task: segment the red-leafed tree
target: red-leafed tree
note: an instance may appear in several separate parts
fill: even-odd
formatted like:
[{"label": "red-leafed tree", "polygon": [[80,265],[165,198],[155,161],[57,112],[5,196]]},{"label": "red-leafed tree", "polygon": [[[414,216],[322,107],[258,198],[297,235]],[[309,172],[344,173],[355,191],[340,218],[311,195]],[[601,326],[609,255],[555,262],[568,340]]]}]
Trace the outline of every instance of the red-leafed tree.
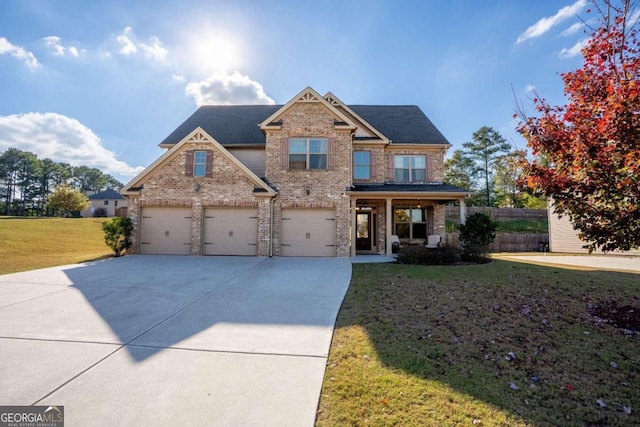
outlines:
[{"label": "red-leafed tree", "polygon": [[557,214],[568,216],[590,252],[596,249],[606,251],[640,248],[640,45],[633,22],[629,22],[634,2],[623,0],[619,5],[610,0],[603,7],[595,6],[600,13],[600,27],[594,30],[591,39],[582,50],[583,66],[574,71],[561,74],[568,103],[561,106],[552,106],[544,99],[537,98],[533,100],[538,117],[527,116],[520,107],[517,115],[521,119],[516,129],[527,141],[537,158],[545,161],[531,161],[526,168],[526,185],[538,194],[551,197]]}]

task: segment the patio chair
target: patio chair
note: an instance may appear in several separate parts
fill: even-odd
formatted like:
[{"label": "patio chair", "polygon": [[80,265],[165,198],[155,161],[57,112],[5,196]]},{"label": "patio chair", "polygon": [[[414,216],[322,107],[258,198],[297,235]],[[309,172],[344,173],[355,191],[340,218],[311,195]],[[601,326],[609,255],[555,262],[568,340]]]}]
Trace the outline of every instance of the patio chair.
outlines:
[{"label": "patio chair", "polygon": [[439,235],[427,235],[427,240],[425,244],[425,247],[429,249],[434,249],[438,248],[441,241],[441,236]]}]

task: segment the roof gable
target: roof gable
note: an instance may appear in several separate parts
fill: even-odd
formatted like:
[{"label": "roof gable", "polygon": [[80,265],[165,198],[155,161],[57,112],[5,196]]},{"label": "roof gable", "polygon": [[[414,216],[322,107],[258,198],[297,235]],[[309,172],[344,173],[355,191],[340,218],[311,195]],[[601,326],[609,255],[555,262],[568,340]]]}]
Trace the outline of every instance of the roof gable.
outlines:
[{"label": "roof gable", "polygon": [[295,96],[286,104],[280,108],[267,118],[259,125],[262,130],[267,130],[271,124],[277,122],[279,118],[296,103],[319,103],[322,105],[335,117],[336,121],[341,123],[340,126],[353,129],[357,128],[348,117],[343,114],[324,98],[311,88],[307,87],[301,92]]},{"label": "roof gable", "polygon": [[217,150],[221,154],[231,162],[247,176],[261,192],[271,196],[275,196],[276,192],[242,163],[208,133],[200,127],[197,127],[179,142],[172,147],[137,176],[127,183],[121,191],[122,194],[136,194],[135,188],[141,184],[143,179],[166,162],[177,155],[185,144],[193,142],[212,144]]}]

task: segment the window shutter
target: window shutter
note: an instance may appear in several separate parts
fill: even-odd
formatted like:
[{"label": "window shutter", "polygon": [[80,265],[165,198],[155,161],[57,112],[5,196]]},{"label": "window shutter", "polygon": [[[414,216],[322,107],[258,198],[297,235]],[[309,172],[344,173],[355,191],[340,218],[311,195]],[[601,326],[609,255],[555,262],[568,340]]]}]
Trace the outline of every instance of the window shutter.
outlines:
[{"label": "window shutter", "polygon": [[370,179],[375,180],[377,180],[377,157],[376,152],[370,151]]},{"label": "window shutter", "polygon": [[388,180],[391,181],[395,181],[394,168],[394,155],[390,154],[388,154]]},{"label": "window shutter", "polygon": [[336,139],[337,138],[333,137],[328,139],[328,146],[327,165],[328,169],[333,169],[335,168],[336,146]]},{"label": "window shutter", "polygon": [[206,163],[205,176],[208,177],[212,177],[213,169],[213,160],[214,152],[211,150],[207,150],[206,153]]},{"label": "window shutter", "polygon": [[427,209],[427,234],[429,235],[433,235],[434,233],[434,207],[432,206],[428,206]]},{"label": "window shutter", "polygon": [[289,159],[288,138],[282,136],[281,141],[280,153],[281,161],[281,168],[285,170],[290,168],[289,167]]},{"label": "window shutter", "polygon": [[193,150],[187,150],[186,153],[185,171],[185,175],[191,177],[193,176],[194,152]]}]

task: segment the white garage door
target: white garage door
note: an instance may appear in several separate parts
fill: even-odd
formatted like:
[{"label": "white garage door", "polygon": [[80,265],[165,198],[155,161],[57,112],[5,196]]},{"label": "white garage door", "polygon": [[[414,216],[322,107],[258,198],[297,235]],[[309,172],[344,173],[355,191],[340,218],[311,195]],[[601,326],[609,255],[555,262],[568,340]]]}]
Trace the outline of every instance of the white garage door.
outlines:
[{"label": "white garage door", "polygon": [[253,256],[257,255],[257,239],[258,221],[257,208],[205,208],[204,231],[204,246],[203,251],[204,255],[236,255]]},{"label": "white garage door", "polygon": [[336,256],[336,230],[335,211],[323,209],[282,209],[282,216],[281,241],[281,256],[313,256],[332,257]]},{"label": "white garage door", "polygon": [[190,255],[191,239],[192,208],[144,207],[141,211],[141,240],[140,250],[142,254],[157,254]]}]

